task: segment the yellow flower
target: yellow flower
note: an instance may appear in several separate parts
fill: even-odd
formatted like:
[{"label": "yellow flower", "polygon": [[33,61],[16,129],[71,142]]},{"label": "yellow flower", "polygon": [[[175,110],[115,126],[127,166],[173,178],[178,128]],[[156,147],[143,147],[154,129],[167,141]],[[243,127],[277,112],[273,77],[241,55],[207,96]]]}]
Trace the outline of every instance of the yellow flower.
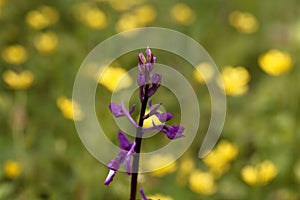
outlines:
[{"label": "yellow flower", "polygon": [[254,166],[248,165],[244,167],[241,171],[241,176],[244,181],[249,185],[253,186],[258,185],[264,185],[266,184],[275,178],[278,172],[277,168],[272,161],[268,160],[266,160],[261,163],[258,163],[258,164]]},{"label": "yellow flower", "polygon": [[156,194],[154,195],[150,195],[148,196],[147,194],[147,198],[149,199],[156,200],[173,200],[173,198],[169,196],[167,196],[160,194]]},{"label": "yellow flower", "polygon": [[233,67],[229,66],[225,66],[222,70],[221,74],[221,78],[222,78],[226,94],[232,96],[238,96],[244,94],[248,91],[248,83],[250,79],[250,75],[246,68],[242,67],[243,66]]},{"label": "yellow flower", "polygon": [[[210,63],[206,62],[201,62],[196,68],[193,73],[194,78],[201,84],[205,84],[205,82],[208,82],[213,78],[214,74],[213,66]],[[201,73],[201,74],[198,72],[199,70]]]},{"label": "yellow flower", "polygon": [[137,20],[138,26],[145,26],[154,21],[156,17],[156,11],[154,7],[149,5],[145,5],[140,7],[139,7],[134,10],[134,15],[136,16]]},{"label": "yellow flower", "polygon": [[15,72],[11,70],[8,70],[3,73],[3,79],[4,81],[10,88],[15,89],[25,89],[29,88],[32,84],[34,79],[34,76],[30,71],[26,70],[22,72],[18,73]]},{"label": "yellow flower", "polygon": [[273,76],[277,76],[285,73],[291,69],[293,65],[293,61],[291,55],[286,52],[281,51],[274,49],[273,49],[260,56],[258,60],[259,66],[268,74]]},{"label": "yellow flower", "polygon": [[42,6],[35,10],[29,11],[26,16],[26,21],[27,23],[31,28],[39,30],[47,27],[54,24],[58,21],[59,17],[59,13],[58,12],[55,8],[48,6]]},{"label": "yellow flower", "polygon": [[[109,66],[103,73],[99,80],[99,83],[103,85],[112,92],[115,91],[121,90],[121,89],[129,87],[132,83],[132,78],[128,75],[124,69],[119,67]],[[121,82],[122,80],[122,84],[118,84],[120,80]]]},{"label": "yellow flower", "polygon": [[187,158],[183,158],[180,164],[177,177],[176,178],[178,184],[180,185],[184,185],[186,184],[188,175],[195,169],[195,164],[192,158],[188,157]]},{"label": "yellow flower", "polygon": [[149,5],[145,5],[138,7],[131,12],[127,12],[121,15],[119,19],[116,24],[116,28],[115,26],[117,32],[121,32],[139,27],[142,27],[147,25],[154,21],[156,17],[156,11],[154,7]]},{"label": "yellow flower", "polygon": [[253,166],[247,165],[249,166],[246,166],[241,170],[241,174],[242,178],[247,184],[252,186],[257,184],[259,180],[258,169]]},{"label": "yellow flower", "polygon": [[[158,177],[161,177],[169,173],[171,173],[175,171],[177,167],[176,162],[173,162],[173,159],[174,160],[172,155],[159,155],[159,154],[150,158],[148,162],[147,161],[147,166],[149,169],[150,170],[156,170],[151,172],[151,175]],[[164,167],[161,167],[165,165],[168,165]]]},{"label": "yellow flower", "polygon": [[229,15],[229,23],[239,31],[243,33],[244,33],[248,34],[256,32],[258,29],[259,25],[258,21],[255,16],[250,13],[246,12],[234,11]]},{"label": "yellow flower", "polygon": [[94,9],[89,9],[85,15],[85,19],[84,21],[88,27],[99,30],[105,28],[107,25],[107,18],[103,11],[97,8],[92,8]]},{"label": "yellow flower", "polygon": [[132,29],[137,28],[139,25],[139,20],[134,14],[126,13],[122,15],[119,19],[116,24],[116,30],[117,32],[121,32]]},{"label": "yellow flower", "polygon": [[199,170],[197,170],[192,172],[189,178],[189,185],[191,190],[197,193],[208,195],[211,195],[215,193],[217,188],[216,184],[215,183],[214,178],[212,174],[208,172],[203,172]]},{"label": "yellow flower", "polygon": [[233,144],[228,141],[224,140],[223,140],[221,141],[220,141],[216,148],[217,149],[212,150],[203,160],[203,161],[210,169],[215,176],[216,178],[221,176],[222,175],[229,169],[230,165],[230,161],[231,161],[236,158],[236,157],[238,153],[238,148]]},{"label": "yellow flower", "polygon": [[21,174],[22,170],[21,166],[20,165],[17,161],[9,160],[4,163],[4,174],[7,178],[11,179],[15,179],[16,178]]},{"label": "yellow flower", "polygon": [[129,9],[142,3],[143,3],[143,0],[122,0],[124,1],[116,0],[109,0],[109,2],[112,8],[117,11],[122,11],[129,10]]},{"label": "yellow flower", "polygon": [[270,181],[275,178],[278,172],[278,171],[276,167],[273,163],[273,162],[269,160],[264,160],[259,166],[259,176],[261,180],[261,183],[264,184],[268,183]]},{"label": "yellow flower", "polygon": [[64,117],[71,120],[81,120],[83,118],[83,114],[78,104],[70,99],[67,98],[63,96],[61,96],[57,99],[57,103],[56,101],[58,107],[61,111]]},{"label": "yellow flower", "polygon": [[27,58],[27,54],[26,50],[23,46],[19,45],[12,45],[5,48],[2,53],[2,56],[5,61],[10,64],[14,64],[16,65],[21,64],[25,62]]},{"label": "yellow flower", "polygon": [[56,34],[52,32],[48,32],[46,33],[42,33],[34,38],[34,45],[37,50],[42,53],[49,54],[47,53],[51,53],[57,48],[58,42],[58,40]]},{"label": "yellow flower", "polygon": [[178,3],[171,8],[171,12],[170,13],[173,20],[178,23],[184,25],[188,25],[192,24],[195,20],[195,14],[193,10],[188,6],[187,5],[182,3]]},{"label": "yellow flower", "polygon": [[80,4],[76,4],[74,8],[74,14],[77,19],[89,27],[93,29],[100,30],[106,27],[107,25],[107,17],[103,11],[88,3],[78,3]]}]

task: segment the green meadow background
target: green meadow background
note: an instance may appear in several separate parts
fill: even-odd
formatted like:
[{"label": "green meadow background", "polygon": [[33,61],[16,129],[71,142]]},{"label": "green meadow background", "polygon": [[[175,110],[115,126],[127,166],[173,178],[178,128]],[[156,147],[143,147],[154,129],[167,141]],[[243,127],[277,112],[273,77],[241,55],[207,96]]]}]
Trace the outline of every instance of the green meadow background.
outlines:
[{"label": "green meadow background", "polygon": [[[89,154],[78,137],[73,120],[80,120],[72,116],[72,88],[77,71],[87,54],[99,43],[117,33],[134,28],[151,26],[167,28],[179,31],[191,37],[201,44],[211,56],[221,72],[227,96],[227,113],[223,131],[219,142],[211,155],[205,159],[198,159],[198,151],[209,123],[210,113],[210,98],[204,81],[185,60],[163,51],[152,49],[159,63],[171,65],[186,76],[197,93],[201,114],[198,135],[186,153],[165,169],[141,175],[139,180],[148,198],[166,200],[197,199],[241,199],[300,200],[300,127],[299,123],[300,105],[300,72],[299,68],[300,36],[300,2],[296,0],[255,1],[251,0],[214,1],[208,0],[197,1],[193,0],[182,1],[168,0],[164,1],[128,0],[68,0],[38,1],[0,0],[0,180],[0,199],[34,200],[39,199],[129,199],[130,179],[125,173],[118,173],[112,183],[108,187],[103,184],[109,169]],[[96,95],[96,109],[103,118],[102,123],[109,138],[117,144],[117,128],[108,109],[112,82],[137,63],[137,52],[132,52],[123,56],[114,63],[106,81],[99,84]],[[167,110],[176,116],[171,124],[179,123],[180,115],[179,107],[174,95],[162,87],[155,100],[163,102]],[[145,148],[151,149],[169,142],[165,136],[162,135],[149,140]],[[162,156],[152,160],[159,162],[170,158]],[[105,97],[105,102],[97,102],[100,98]],[[133,76],[131,84],[136,84]],[[139,99],[133,96],[132,102]]]}]

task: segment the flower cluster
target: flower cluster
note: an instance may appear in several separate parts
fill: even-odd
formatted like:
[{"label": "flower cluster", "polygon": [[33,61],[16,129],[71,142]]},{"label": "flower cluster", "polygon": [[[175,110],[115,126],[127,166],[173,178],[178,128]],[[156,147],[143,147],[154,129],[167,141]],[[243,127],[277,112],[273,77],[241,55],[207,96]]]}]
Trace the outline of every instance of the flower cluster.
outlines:
[{"label": "flower cluster", "polygon": [[256,17],[252,14],[248,12],[233,11],[229,16],[229,21],[230,25],[237,29],[239,32],[247,34],[255,33],[258,29],[259,27],[259,23]]},{"label": "flower cluster", "polygon": [[31,71],[25,70],[19,73],[16,72],[12,70],[6,70],[3,74],[3,79],[6,84],[11,88],[16,90],[20,90],[29,88],[32,84],[34,80],[34,76]]},{"label": "flower cluster", "polygon": [[[153,130],[157,130],[162,133],[166,135],[170,140],[178,138],[183,137],[184,127],[176,125],[170,125],[164,124],[173,118],[173,114],[166,112],[160,112],[159,109],[161,107],[161,103],[153,106],[151,98],[161,85],[162,78],[161,74],[153,73],[154,65],[156,61],[156,57],[154,57],[149,47],[147,47],[145,56],[142,52],[138,54],[138,65],[139,73],[137,78],[137,82],[139,87],[139,97],[142,105],[140,114],[140,118],[138,123],[133,119],[131,115],[135,109],[135,105],[132,106],[130,110],[126,108],[122,99],[120,105],[114,102],[110,103],[109,108],[111,112],[116,118],[121,117],[126,117],[137,129],[136,141],[131,142],[121,130],[118,131],[118,138],[120,150],[116,158],[110,162],[107,166],[110,170],[104,184],[107,185],[112,181],[116,173],[122,164],[125,163],[126,167],[126,171],[129,176],[133,173],[137,173],[133,168],[134,162],[134,158],[140,151],[141,141],[142,135],[148,132]],[[156,125],[153,121],[151,126],[146,128],[142,126],[144,121],[145,120],[153,116],[155,116],[161,123]],[[150,111],[146,112],[147,105]]]},{"label": "flower cluster", "polygon": [[250,75],[246,68],[241,66],[235,67],[230,66],[226,66],[222,69],[221,76],[224,86],[225,91],[227,95],[234,96],[239,96],[245,94],[248,90],[248,83],[250,80]]},{"label": "flower cluster", "polygon": [[258,60],[259,65],[263,71],[272,76],[278,76],[287,72],[291,70],[293,66],[293,60],[289,53],[275,49],[272,49],[265,53],[260,56]]},{"label": "flower cluster", "polygon": [[272,161],[268,160],[266,160],[254,166],[250,165],[245,166],[241,171],[241,175],[243,180],[249,185],[253,186],[258,185],[264,185],[271,181],[271,180],[275,178],[278,172],[277,168]]}]

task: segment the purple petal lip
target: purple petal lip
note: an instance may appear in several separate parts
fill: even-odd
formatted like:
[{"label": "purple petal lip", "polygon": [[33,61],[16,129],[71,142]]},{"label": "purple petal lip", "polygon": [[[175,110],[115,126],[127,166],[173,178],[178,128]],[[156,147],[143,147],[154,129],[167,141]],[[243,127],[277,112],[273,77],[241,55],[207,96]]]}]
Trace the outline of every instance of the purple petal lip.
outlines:
[{"label": "purple petal lip", "polygon": [[112,170],[110,170],[108,175],[104,183],[104,185],[109,185],[110,182],[112,182],[114,177],[116,173],[116,171]]},{"label": "purple petal lip", "polygon": [[144,200],[148,200],[141,186],[140,189],[140,193],[143,199]]},{"label": "purple petal lip", "polygon": [[118,132],[118,138],[119,144],[121,149],[128,150],[126,151],[130,150],[130,149],[132,145],[132,144],[124,133],[120,130]]},{"label": "purple petal lip", "polygon": [[125,116],[125,115],[122,110],[121,106],[117,104],[112,102],[111,104],[110,102],[109,108],[112,113],[115,117],[120,117]]}]

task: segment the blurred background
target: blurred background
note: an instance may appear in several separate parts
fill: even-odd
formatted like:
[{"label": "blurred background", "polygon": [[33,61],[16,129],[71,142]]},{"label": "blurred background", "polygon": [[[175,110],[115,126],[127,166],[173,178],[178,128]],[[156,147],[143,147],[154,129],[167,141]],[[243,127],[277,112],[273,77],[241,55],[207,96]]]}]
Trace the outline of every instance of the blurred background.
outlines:
[{"label": "blurred background", "polygon": [[[71,98],[74,79],[82,61],[91,50],[102,41],[119,32],[139,27],[152,26],[168,28],[182,32],[200,42],[215,61],[221,73],[227,97],[227,116],[220,140],[211,153],[203,159],[198,159],[198,151],[209,123],[210,113],[210,99],[204,80],[209,81],[212,75],[209,64],[201,63],[196,67],[204,73],[202,77],[185,60],[169,53],[152,49],[159,62],[172,66],[186,76],[197,93],[201,110],[201,121],[197,138],[189,149],[180,159],[163,169],[150,173],[141,175],[139,180],[148,198],[166,200],[197,199],[257,199],[290,200],[300,199],[300,158],[299,154],[300,138],[299,116],[300,112],[300,75],[298,55],[300,51],[300,3],[296,0],[253,1],[249,0],[216,1],[136,0],[76,0],[52,1],[34,0],[28,1],[0,0],[0,191],[0,199],[128,199],[130,180],[126,174],[119,172],[109,187],[102,185],[109,170],[89,154],[82,144],[77,134],[73,120],[80,120],[80,108]],[[125,55],[115,61],[108,69],[99,82],[96,97],[104,97],[106,102],[96,102],[96,109],[103,118],[99,123],[104,125],[109,138],[117,144],[117,128],[108,109],[108,105],[111,93],[120,77],[128,70],[137,63],[136,51]],[[171,123],[178,124],[180,117],[179,107],[174,95],[162,87],[156,97],[156,101],[167,102],[165,108],[177,117]],[[157,136],[144,145],[144,151],[169,142],[166,137]],[[165,154],[152,159],[151,165],[171,159]],[[128,85],[135,84],[135,77],[127,77]],[[78,115],[73,116],[72,104],[78,112]],[[133,97],[132,102],[138,99]]]}]

